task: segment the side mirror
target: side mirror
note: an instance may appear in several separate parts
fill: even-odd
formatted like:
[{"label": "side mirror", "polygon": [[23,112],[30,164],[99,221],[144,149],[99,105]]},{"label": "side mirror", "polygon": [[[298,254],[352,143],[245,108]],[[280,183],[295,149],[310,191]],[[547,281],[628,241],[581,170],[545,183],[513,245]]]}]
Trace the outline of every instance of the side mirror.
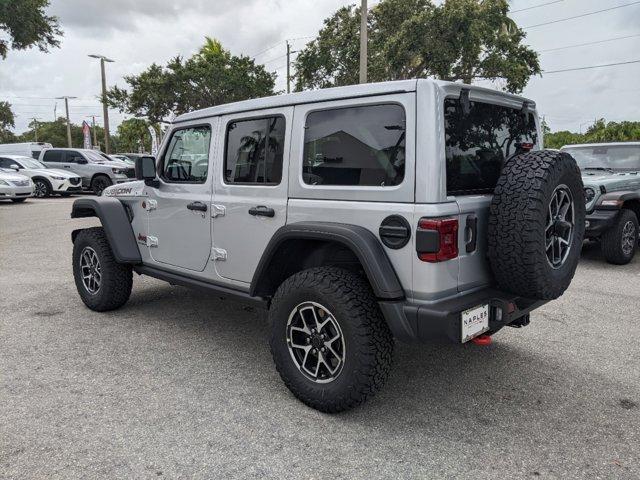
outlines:
[{"label": "side mirror", "polygon": [[158,182],[156,176],[155,158],[151,156],[144,156],[136,158],[135,163],[135,167],[136,179],[140,180],[144,180],[146,185],[151,186],[158,187]]},{"label": "side mirror", "polygon": [[86,164],[89,162],[84,158],[77,158],[76,163],[79,164]]},{"label": "side mirror", "polygon": [[20,169],[19,165],[15,164],[12,164],[8,167],[11,169],[16,170],[14,171],[19,171]]}]

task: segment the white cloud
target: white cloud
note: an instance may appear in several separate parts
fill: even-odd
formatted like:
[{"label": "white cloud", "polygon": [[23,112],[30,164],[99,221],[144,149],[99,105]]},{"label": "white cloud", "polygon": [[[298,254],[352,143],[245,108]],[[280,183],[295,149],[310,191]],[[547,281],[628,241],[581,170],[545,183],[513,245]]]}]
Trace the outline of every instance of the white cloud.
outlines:
[{"label": "white cloud", "polygon": [[[90,114],[103,115],[97,96],[100,86],[99,62],[86,56],[92,52],[107,55],[117,61],[107,65],[108,83],[124,86],[123,76],[140,72],[153,62],[162,64],[175,55],[188,56],[197,50],[207,35],[217,38],[234,53],[255,54],[285,39],[314,35],[322,25],[323,20],[341,6],[356,1],[332,0],[209,0],[95,0],[53,0],[49,13],[58,15],[65,33],[61,47],[46,54],[33,50],[9,53],[7,60],[0,62],[0,100],[10,100],[17,114],[16,131],[24,131],[32,116],[48,120],[53,118],[54,96],[73,95],[81,98],[71,101],[71,121],[79,123]],[[546,116],[553,129],[577,129],[594,118],[640,120],[638,105],[640,64],[546,75],[532,79],[523,94],[535,100],[541,113]],[[600,14],[528,30],[527,43],[540,50],[640,33],[640,4]],[[546,71],[640,59],[640,36],[629,39],[572,49],[541,53],[542,66]],[[512,15],[520,25],[532,25],[606,8],[599,0],[567,1]],[[284,42],[256,58],[279,74],[277,89],[285,89],[284,70]],[[514,0],[512,9],[524,8],[541,2],[537,0]],[[113,130],[123,118],[117,111],[109,111]],[[294,48],[302,47],[307,39],[294,41]],[[63,104],[58,101],[57,115],[63,114]],[[616,0],[611,6],[625,4],[626,0]]]}]

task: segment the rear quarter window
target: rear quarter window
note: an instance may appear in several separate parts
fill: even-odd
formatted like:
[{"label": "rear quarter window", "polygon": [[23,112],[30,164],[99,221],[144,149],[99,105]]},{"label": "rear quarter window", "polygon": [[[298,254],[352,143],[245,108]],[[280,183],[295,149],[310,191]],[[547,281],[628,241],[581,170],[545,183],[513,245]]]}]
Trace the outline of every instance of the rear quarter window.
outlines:
[{"label": "rear quarter window", "polygon": [[43,156],[43,161],[46,162],[62,162],[63,160],[63,151],[50,150],[46,150]]},{"label": "rear quarter window", "polygon": [[520,151],[523,143],[538,145],[538,138],[534,114],[508,107],[479,102],[470,102],[469,112],[464,111],[459,99],[446,99],[444,107],[446,154],[447,192],[449,196],[493,193],[505,160]]}]

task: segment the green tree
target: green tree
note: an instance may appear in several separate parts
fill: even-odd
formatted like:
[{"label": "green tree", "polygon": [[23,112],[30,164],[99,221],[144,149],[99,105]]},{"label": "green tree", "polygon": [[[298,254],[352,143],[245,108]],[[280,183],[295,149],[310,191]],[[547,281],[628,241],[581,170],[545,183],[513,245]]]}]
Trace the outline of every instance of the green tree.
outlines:
[{"label": "green tree", "polygon": [[235,56],[223,48],[219,41],[207,37],[205,44],[198,53],[187,59],[175,57],[164,67],[154,63],[146,70],[139,74],[125,77],[129,89],[123,89],[116,86],[108,90],[108,103],[113,107],[137,117],[144,117],[153,123],[161,123],[173,113],[177,115],[193,110],[230,102],[274,94],[275,74],[267,72],[263,65],[257,65],[251,58],[244,56]]},{"label": "green tree", "polygon": [[118,151],[123,152],[138,152],[141,146],[144,152],[151,152],[151,137],[148,130],[149,123],[141,119],[133,118],[131,119],[125,120],[119,125],[117,130],[118,144]]},{"label": "green tree", "polygon": [[[541,72],[537,53],[521,43],[526,35],[507,15],[509,7],[507,0],[448,0],[437,6],[430,0],[383,0],[370,10],[368,17],[369,33],[369,80],[376,81],[431,77],[452,81],[459,80],[469,83],[477,79],[503,79],[507,91],[518,92],[525,87],[530,77]],[[354,84],[358,81],[359,24],[360,9],[353,6],[340,8],[332,17],[325,20],[317,38],[301,51],[295,62],[297,90]]]},{"label": "green tree", "polygon": [[0,101],[0,143],[9,143],[14,141],[15,137],[11,130],[15,125],[15,120],[14,115],[11,109],[11,105],[5,101]]},{"label": "green tree", "polygon": [[40,51],[47,52],[50,47],[59,47],[60,43],[59,37],[63,33],[59,26],[58,18],[53,16],[47,16],[43,10],[50,4],[49,0],[0,0],[0,30],[3,34],[0,38],[0,57],[5,58],[10,48],[20,50],[36,46]]},{"label": "green tree", "polygon": [[587,130],[584,134],[567,131],[561,131],[550,133],[545,133],[545,148],[560,148],[565,145],[584,143],[598,143],[615,142],[640,141],[640,122],[629,121],[615,122],[608,122],[604,119],[598,119]]},{"label": "green tree", "polygon": [[[60,116],[57,120],[48,122],[37,121],[39,122],[31,121],[28,126],[28,129],[17,137],[15,141],[24,142],[34,142],[36,137],[35,130],[37,128],[38,133],[37,137],[39,142],[51,143],[55,147],[64,148],[68,147],[66,128],[66,119]],[[71,128],[72,143],[75,148],[82,148],[83,144],[83,134],[81,125],[77,125],[72,123]],[[99,142],[104,136],[104,131],[102,127],[96,126],[96,134]],[[118,138],[111,135],[111,139],[116,145]]]}]

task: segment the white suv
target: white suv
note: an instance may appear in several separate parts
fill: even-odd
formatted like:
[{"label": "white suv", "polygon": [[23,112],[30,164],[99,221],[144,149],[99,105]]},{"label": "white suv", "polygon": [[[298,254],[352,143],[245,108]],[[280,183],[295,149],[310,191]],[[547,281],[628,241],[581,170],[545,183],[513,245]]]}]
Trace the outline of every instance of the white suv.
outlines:
[{"label": "white suv", "polygon": [[133,271],[170,282],[234,297],[268,309],[271,326],[271,349],[276,366],[287,387],[303,402],[325,412],[337,412],[358,405],[381,388],[390,370],[394,338],[406,341],[442,339],[460,343],[479,338],[486,340],[504,326],[522,327],[529,323],[529,312],[564,293],[574,274],[584,233],[585,201],[580,173],[572,157],[559,151],[540,151],[541,135],[534,103],[521,97],[459,84],[424,79],[354,86],[271,97],[219,106],[179,116],[167,134],[157,160],[146,156],[135,161],[138,182],[107,188],[103,197],[75,200],[71,217],[99,216],[103,227],[73,231],[73,269],[79,295],[88,307],[101,312],[121,307],[130,296]]},{"label": "white suv", "polygon": [[10,169],[30,177],[34,184],[34,196],[40,198],[48,197],[53,194],[58,194],[63,196],[67,196],[75,192],[81,192],[82,188],[81,184],[82,180],[80,176],[71,172],[62,170],[49,168],[39,161],[28,157],[16,155],[0,155],[0,168]]}]

